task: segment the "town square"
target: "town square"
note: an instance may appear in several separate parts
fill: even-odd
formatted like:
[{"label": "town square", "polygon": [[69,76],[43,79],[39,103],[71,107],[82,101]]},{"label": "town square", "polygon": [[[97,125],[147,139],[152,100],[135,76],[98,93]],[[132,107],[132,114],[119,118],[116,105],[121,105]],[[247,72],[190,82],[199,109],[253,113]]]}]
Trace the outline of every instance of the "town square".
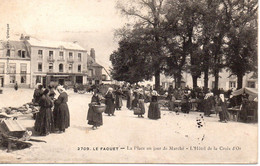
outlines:
[{"label": "town square", "polygon": [[149,0],[109,0],[47,1],[18,0],[8,1],[0,0],[0,71],[0,163],[89,163],[102,164],[111,163],[152,164],[156,163],[185,164],[254,164],[258,162],[258,40],[258,0]]}]

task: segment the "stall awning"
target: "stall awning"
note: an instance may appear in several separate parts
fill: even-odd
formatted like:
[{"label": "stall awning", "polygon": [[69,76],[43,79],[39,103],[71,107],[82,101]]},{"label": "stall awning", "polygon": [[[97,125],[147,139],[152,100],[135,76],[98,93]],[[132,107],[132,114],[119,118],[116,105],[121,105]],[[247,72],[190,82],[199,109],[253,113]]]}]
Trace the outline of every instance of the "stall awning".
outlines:
[{"label": "stall awning", "polygon": [[233,96],[237,96],[245,93],[254,97],[257,97],[258,96],[258,92],[257,89],[245,87],[246,88],[242,88],[233,92],[232,93]]}]

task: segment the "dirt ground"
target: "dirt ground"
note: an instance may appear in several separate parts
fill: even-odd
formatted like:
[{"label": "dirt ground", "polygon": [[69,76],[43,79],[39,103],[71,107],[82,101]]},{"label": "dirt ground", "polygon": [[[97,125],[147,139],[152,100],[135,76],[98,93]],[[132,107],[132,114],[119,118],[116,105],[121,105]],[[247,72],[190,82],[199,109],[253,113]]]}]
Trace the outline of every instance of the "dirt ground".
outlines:
[{"label": "dirt ground", "polygon": [[[23,150],[17,150],[7,153],[6,149],[0,148],[0,163],[116,163],[217,163],[253,163],[257,162],[257,140],[258,124],[250,124],[231,121],[227,123],[222,123],[218,122],[219,118],[215,115],[208,117],[201,117],[199,112],[192,112],[189,114],[178,114],[162,109],[161,114],[161,119],[157,120],[151,120],[147,118],[148,106],[147,102],[146,109],[145,119],[138,118],[130,111],[125,107],[125,100],[122,111],[116,111],[116,116],[110,117],[103,113],[103,121],[104,125],[97,130],[92,130],[91,126],[87,125],[86,117],[91,96],[91,94],[75,94],[69,90],[69,100],[68,104],[70,110],[71,126],[65,133],[59,134],[51,134],[47,136],[33,136],[32,138],[43,140],[48,143],[32,142],[33,146]],[[20,89],[16,91],[13,89],[3,88],[3,94],[0,94],[0,107],[13,106],[18,106],[31,101],[33,94],[33,89]],[[17,119],[27,130],[32,130],[34,123],[31,114]],[[203,126],[199,128],[197,124],[197,120],[201,121]]]}]

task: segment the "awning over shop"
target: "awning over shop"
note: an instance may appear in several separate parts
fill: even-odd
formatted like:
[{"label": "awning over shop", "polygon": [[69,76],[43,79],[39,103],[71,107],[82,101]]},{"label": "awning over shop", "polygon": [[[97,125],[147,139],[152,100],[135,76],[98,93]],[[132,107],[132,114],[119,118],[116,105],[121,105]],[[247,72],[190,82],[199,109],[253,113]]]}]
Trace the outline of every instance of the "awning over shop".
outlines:
[{"label": "awning over shop", "polygon": [[257,89],[245,87],[246,88],[242,88],[233,92],[232,93],[233,96],[237,96],[245,93],[255,98],[256,97],[258,96],[258,92]]},{"label": "awning over shop", "polygon": [[69,77],[69,75],[51,75],[54,77]]}]

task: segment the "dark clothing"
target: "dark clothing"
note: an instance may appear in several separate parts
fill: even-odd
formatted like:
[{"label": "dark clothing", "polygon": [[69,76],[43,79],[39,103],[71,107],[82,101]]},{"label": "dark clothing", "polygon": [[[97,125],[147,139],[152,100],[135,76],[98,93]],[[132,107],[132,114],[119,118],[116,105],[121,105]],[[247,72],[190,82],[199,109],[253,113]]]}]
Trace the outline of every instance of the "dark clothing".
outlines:
[{"label": "dark clothing", "polygon": [[40,133],[40,135],[46,135],[51,132],[53,131],[54,127],[53,121],[53,117],[51,108],[53,105],[51,99],[47,96],[43,95],[40,100],[39,103],[40,108],[39,112],[36,117],[35,126],[35,131]]},{"label": "dark clothing", "polygon": [[160,119],[161,117],[160,108],[158,103],[157,98],[156,96],[152,96],[152,101],[150,103],[148,111],[148,118],[151,119]]},{"label": "dark clothing", "polygon": [[50,89],[49,96],[52,100],[53,100],[56,94],[55,93],[53,89]]},{"label": "dark clothing", "polygon": [[190,95],[184,95],[181,106],[181,109],[183,113],[189,113],[190,109],[189,96]]},{"label": "dark clothing", "polygon": [[33,102],[34,104],[38,104],[40,99],[41,99],[42,93],[43,95],[43,90],[41,89],[35,89],[33,97]]},{"label": "dark clothing", "polygon": [[98,113],[94,111],[93,106],[94,105],[100,105],[100,99],[98,95],[93,95],[91,100],[91,104],[90,102],[87,116],[88,124],[90,125],[99,126],[103,125],[102,113]]},{"label": "dark clothing", "polygon": [[127,96],[127,107],[128,109],[132,109],[132,106],[133,96],[132,94],[129,89]]},{"label": "dark clothing", "polygon": [[212,96],[208,97],[208,98],[204,100],[204,115],[206,116],[210,116],[211,112],[212,109],[213,111],[215,104],[215,100],[214,96]]},{"label": "dark clothing", "polygon": [[118,111],[119,108],[120,110],[123,104],[122,103],[122,97],[123,93],[120,89],[115,92],[116,96],[115,106]]},{"label": "dark clothing", "polygon": [[228,110],[227,109],[227,104],[225,100],[224,102],[220,99],[218,99],[217,102],[217,107],[221,108],[221,112],[220,110],[219,115],[220,121],[225,121],[229,120]]},{"label": "dark clothing", "polygon": [[55,100],[54,105],[55,105],[53,115],[54,113],[54,117],[55,127],[59,129],[59,131],[63,131],[70,126],[70,118],[69,109],[67,104],[68,100],[68,96],[66,92],[62,92],[59,96],[57,100]]},{"label": "dark clothing", "polygon": [[142,115],[145,114],[145,110],[144,101],[144,97],[141,93],[139,96],[138,103],[138,105],[141,110],[141,113],[138,115]]},{"label": "dark clothing", "polygon": [[15,90],[18,90],[18,84],[16,83],[14,87]]},{"label": "dark clothing", "polygon": [[105,95],[105,100],[106,108],[105,113],[109,115],[112,114],[113,116],[115,109],[115,102],[114,104],[115,100],[114,95],[110,92]]}]

